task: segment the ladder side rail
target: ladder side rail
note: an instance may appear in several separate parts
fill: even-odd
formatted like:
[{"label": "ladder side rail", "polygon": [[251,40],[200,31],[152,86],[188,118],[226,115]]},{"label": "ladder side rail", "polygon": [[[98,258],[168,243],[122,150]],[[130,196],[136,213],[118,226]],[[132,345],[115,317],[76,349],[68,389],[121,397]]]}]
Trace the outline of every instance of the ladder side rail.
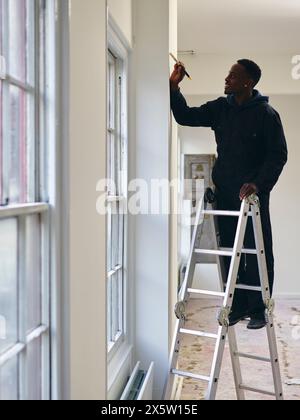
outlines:
[{"label": "ladder side rail", "polygon": [[241,207],[241,213],[238,222],[234,245],[233,250],[233,254],[228,275],[227,284],[225,293],[224,304],[224,308],[230,311],[232,306],[234,296],[234,292],[236,287],[237,277],[241,259],[242,251],[246,229],[248,218],[248,214],[250,205],[247,200],[243,200]]},{"label": "ladder side rail", "polygon": [[[203,216],[203,211],[205,207],[205,202],[204,197],[198,204],[192,238],[189,256],[184,280],[178,297],[178,301],[186,302],[187,298],[188,290],[192,284],[194,276],[195,271],[196,259],[194,251],[198,234],[202,232],[203,224],[203,219],[201,222],[201,216]],[[176,320],[175,329],[172,341],[171,350],[169,358],[168,375],[164,390],[164,399],[168,401],[171,397],[175,379],[175,375],[170,372],[177,367],[180,345],[180,331],[184,326],[185,320],[182,316],[182,318]]]},{"label": "ladder side rail", "polygon": [[196,242],[198,235],[202,233],[203,225],[203,218],[201,222],[201,215],[204,219],[203,212],[205,205],[204,196],[200,202],[199,202],[196,215],[191,244],[190,250],[185,276],[179,295],[178,300],[183,302],[186,298],[187,290],[191,285],[193,280],[190,269],[195,263],[195,257],[194,253]]},{"label": "ladder side rail", "polygon": [[[238,348],[237,341],[234,328],[229,328],[228,333],[228,338],[229,348],[231,359],[234,378],[236,394],[238,400],[245,400],[245,392],[239,387],[243,382],[240,361],[239,357],[237,356],[238,352]],[[226,286],[226,273],[224,263],[224,258],[218,255],[217,258],[217,263],[220,287],[223,292]],[[218,240],[218,236],[217,232],[219,232],[218,225],[218,220],[216,216],[212,216],[211,220],[212,222],[212,231],[214,242],[215,249],[220,249],[220,244]]]},{"label": "ladder side rail", "polygon": [[233,370],[235,386],[237,398],[237,400],[245,400],[245,393],[243,389],[240,388],[243,383],[241,368],[240,361],[238,354],[238,348],[236,336],[234,328],[229,328],[228,331],[228,337],[230,353]]},{"label": "ladder side rail", "polygon": [[[216,256],[216,257],[218,272],[219,281],[220,291],[223,292],[225,287],[225,269],[223,261],[223,258],[219,255]],[[213,244],[215,249],[219,249],[220,245],[218,241],[218,236],[217,234],[218,230],[217,225],[217,221],[215,216],[211,216],[211,226],[213,238]]]},{"label": "ladder side rail", "polygon": [[211,378],[208,388],[207,397],[208,400],[215,400],[218,383],[224,351],[228,326],[228,318],[232,305],[234,294],[241,257],[241,252],[243,245],[247,222],[250,205],[248,200],[243,200],[239,217],[233,250],[233,255],[231,261],[223,306],[221,313],[220,320],[219,337],[215,350],[213,360],[210,378]]},{"label": "ladder side rail", "polygon": [[268,310],[268,315],[267,333],[270,352],[271,361],[275,392],[277,400],[283,400],[283,392],[279,361],[274,322],[273,315],[273,306],[271,298],[267,267],[265,250],[262,227],[261,221],[260,210],[258,203],[255,203],[252,207],[252,213],[253,227],[256,246],[258,252],[257,255],[258,265],[260,278],[262,291],[262,296],[265,304]]}]

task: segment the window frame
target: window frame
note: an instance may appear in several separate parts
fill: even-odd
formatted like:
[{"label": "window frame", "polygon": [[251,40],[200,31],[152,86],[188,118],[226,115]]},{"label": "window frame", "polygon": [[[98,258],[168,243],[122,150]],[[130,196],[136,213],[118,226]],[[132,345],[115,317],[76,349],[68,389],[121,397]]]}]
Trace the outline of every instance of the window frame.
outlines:
[{"label": "window frame", "polygon": [[[123,171],[121,179],[119,183],[120,190],[118,195],[112,194],[107,194],[107,201],[108,205],[114,204],[118,204],[121,209],[126,209],[127,205],[128,193],[127,189],[128,181],[128,67],[129,55],[128,51],[122,44],[118,36],[109,24],[108,31],[108,45],[107,49],[108,61],[109,64],[109,53],[113,56],[116,61],[116,84],[119,76],[121,77],[120,94],[120,115],[116,114],[120,122],[121,130],[121,139],[122,143],[121,148],[121,167]],[[108,286],[108,278],[113,275],[122,270],[123,275],[122,288],[122,294],[119,298],[122,302],[122,316],[123,320],[119,319],[119,323],[123,323],[123,330],[117,336],[115,342],[108,342],[108,363],[110,363],[117,355],[123,344],[128,342],[128,333],[130,321],[128,317],[129,312],[128,307],[129,302],[128,297],[128,262],[127,258],[128,254],[128,218],[125,210],[123,212],[123,253],[123,266],[118,265],[113,269],[107,272],[107,288]],[[107,126],[107,146],[109,143],[112,132],[111,127]],[[107,227],[108,225],[108,215],[107,217]],[[106,93],[109,95],[109,91]]]},{"label": "window frame", "polygon": [[[22,82],[9,75],[7,66],[7,73],[3,81],[3,87],[6,91],[6,108],[9,101],[8,89],[12,84],[34,95],[34,146],[33,157],[35,166],[33,183],[34,193],[33,192],[34,202],[28,203],[10,204],[5,200],[0,207],[0,221],[16,217],[18,225],[18,266],[17,270],[18,294],[18,341],[11,348],[0,355],[0,367],[15,357],[19,358],[18,367],[18,399],[25,400],[28,394],[27,389],[26,354],[28,345],[39,339],[41,340],[41,400],[49,400],[51,396],[50,351],[50,226],[50,207],[47,193],[48,187],[45,175],[47,171],[45,124],[45,117],[46,107],[44,95],[46,90],[44,76],[46,68],[44,44],[40,43],[41,31],[45,29],[48,16],[48,9],[44,0],[34,0],[34,19],[35,29],[34,56],[35,86]],[[40,234],[40,247],[41,291],[41,324],[28,333],[27,329],[25,313],[26,307],[25,265],[26,217],[39,214],[40,220],[39,228]],[[8,61],[8,31],[4,30],[6,37],[3,53]],[[8,175],[3,181],[3,193],[8,198]],[[7,1],[4,0],[6,11],[3,21],[7,21]],[[4,140],[3,144],[6,149],[3,153],[3,157],[7,156],[7,148]],[[7,113],[4,108],[3,113],[6,117],[7,124]],[[2,172],[8,174],[7,166]],[[26,47],[26,59],[29,53]],[[27,161],[27,166],[31,163]]]},{"label": "window frame", "polygon": [[[111,192],[109,187],[107,193],[107,201],[108,213],[107,217],[108,227],[107,248],[109,257],[108,261],[107,284],[108,295],[112,296],[112,304],[116,307],[110,307],[110,301],[107,302],[108,308],[108,320],[107,324],[108,340],[108,354],[123,341],[125,328],[124,311],[125,302],[124,295],[124,261],[125,241],[123,225],[124,225],[124,216],[120,212],[122,204],[125,198],[124,193],[124,186],[121,182],[122,178],[120,171],[124,165],[123,160],[123,153],[126,146],[122,141],[123,123],[121,116],[123,107],[122,98],[123,61],[109,49],[108,52],[108,87],[110,88],[108,94],[108,103],[112,107],[108,106],[107,135],[107,146],[108,178],[116,182]],[[117,235],[118,241],[118,248],[113,245]],[[117,262],[113,257],[116,253],[120,259]],[[116,297],[117,301],[113,302]],[[109,119],[112,115],[113,119]]]}]

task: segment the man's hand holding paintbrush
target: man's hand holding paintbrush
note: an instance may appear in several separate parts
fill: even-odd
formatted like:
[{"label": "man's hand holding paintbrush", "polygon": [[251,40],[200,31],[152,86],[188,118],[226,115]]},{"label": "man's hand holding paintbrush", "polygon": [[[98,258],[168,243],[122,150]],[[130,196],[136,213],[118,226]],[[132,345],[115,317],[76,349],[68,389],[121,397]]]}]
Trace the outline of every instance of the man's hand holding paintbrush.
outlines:
[{"label": "man's hand holding paintbrush", "polygon": [[177,62],[174,67],[174,70],[171,76],[170,77],[170,84],[171,90],[178,90],[179,86],[179,85],[186,75],[186,71],[184,66],[181,62]]}]

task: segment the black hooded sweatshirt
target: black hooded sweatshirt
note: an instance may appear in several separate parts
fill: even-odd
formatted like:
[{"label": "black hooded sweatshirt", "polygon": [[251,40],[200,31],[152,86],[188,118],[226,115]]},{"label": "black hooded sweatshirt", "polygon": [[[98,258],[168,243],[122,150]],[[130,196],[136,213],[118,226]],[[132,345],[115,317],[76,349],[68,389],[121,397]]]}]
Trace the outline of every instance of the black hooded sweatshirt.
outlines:
[{"label": "black hooded sweatshirt", "polygon": [[258,91],[254,90],[253,97],[243,105],[238,105],[233,95],[222,97],[198,107],[188,107],[185,99],[179,91],[171,91],[171,107],[175,118],[178,124],[186,126],[199,127],[211,127],[215,133],[218,157],[212,174],[215,187],[237,194],[244,183],[255,183],[260,194],[269,194],[277,181],[287,160],[287,146],[283,129],[279,114],[269,104],[269,98],[261,95]]},{"label": "black hooded sweatshirt", "polygon": [[[171,107],[176,121],[181,125],[211,127],[216,137],[218,157],[212,173],[213,180],[216,187],[217,199],[216,208],[220,210],[240,210],[239,192],[244,183],[253,183],[257,185],[260,201],[262,227],[265,245],[269,282],[272,293],[274,277],[274,263],[272,233],[269,211],[269,196],[279,177],[287,160],[287,146],[283,129],[279,114],[269,105],[269,99],[255,90],[252,98],[242,105],[238,105],[233,95],[222,97],[198,107],[189,108],[184,98],[180,91],[171,91]],[[261,293],[242,290],[236,290],[233,305],[233,310],[251,313],[262,313],[265,309]],[[256,256],[252,255],[243,258],[244,264],[240,264],[239,275],[242,283],[259,286],[260,282]],[[219,217],[219,225],[221,245],[225,247],[232,247],[235,239],[237,221],[232,218]],[[244,244],[246,248],[255,248],[254,234],[248,221]],[[229,262],[225,261],[225,267],[229,273]]]}]

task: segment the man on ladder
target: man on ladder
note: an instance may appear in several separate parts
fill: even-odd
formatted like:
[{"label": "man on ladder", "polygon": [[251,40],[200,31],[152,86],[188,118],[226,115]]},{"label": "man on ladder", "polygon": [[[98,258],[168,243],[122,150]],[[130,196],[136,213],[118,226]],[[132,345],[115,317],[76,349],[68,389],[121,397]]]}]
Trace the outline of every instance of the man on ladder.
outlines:
[{"label": "man on ladder", "polygon": [[[261,218],[271,294],[273,289],[274,273],[274,264],[272,236],[269,208],[270,193],[277,181],[287,161],[287,146],[283,129],[279,114],[268,104],[268,97],[262,96],[255,88],[261,77],[261,70],[252,60],[241,59],[231,69],[225,81],[225,93],[228,98],[222,97],[198,107],[189,108],[178,86],[185,76],[185,69],[182,63],[177,63],[170,78],[171,100],[171,107],[177,123],[181,125],[197,127],[211,127],[216,137],[218,157],[212,175],[216,190],[217,210],[239,210],[242,200],[254,194],[258,194],[260,201]],[[229,326],[233,326],[245,317],[251,317],[247,329],[260,329],[266,325],[265,308],[261,292],[237,289],[235,293],[231,313],[229,317]],[[260,282],[256,256],[243,254],[239,270],[238,282],[252,286],[259,286]],[[219,229],[221,245],[232,249],[237,227],[237,221],[232,218],[224,217],[219,217]],[[248,222],[244,244],[244,248],[253,248],[255,243],[252,225]],[[224,257],[225,268],[228,275],[230,260]]]}]

